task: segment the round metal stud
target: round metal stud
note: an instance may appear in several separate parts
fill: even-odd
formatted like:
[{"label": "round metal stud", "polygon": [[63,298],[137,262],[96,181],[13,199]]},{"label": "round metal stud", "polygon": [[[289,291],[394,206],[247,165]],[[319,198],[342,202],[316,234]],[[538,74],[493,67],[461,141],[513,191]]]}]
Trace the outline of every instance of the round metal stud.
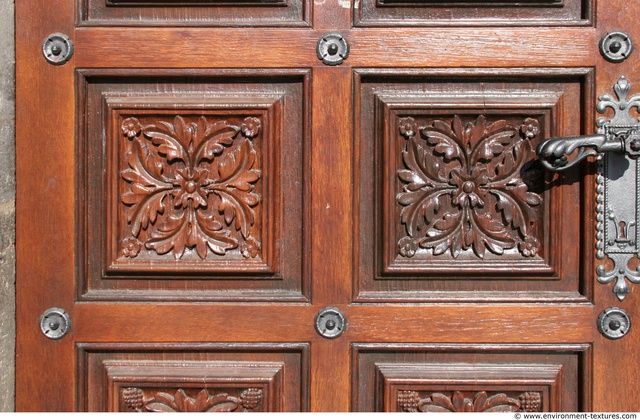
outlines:
[{"label": "round metal stud", "polygon": [[329,33],[320,38],[317,45],[317,55],[319,59],[323,61],[324,64],[331,65],[336,65],[340,64],[348,57],[349,51],[349,47],[345,38],[341,35],[337,33]]},{"label": "round metal stud", "polygon": [[337,308],[332,307],[328,307],[321,310],[315,318],[315,327],[317,332],[323,337],[331,339],[336,338],[343,334],[347,327],[346,319],[343,313]]},{"label": "round metal stud", "polygon": [[633,46],[631,40],[627,34],[623,32],[616,31],[609,33],[603,37],[600,43],[600,51],[604,58],[609,61],[615,63],[623,61],[630,56],[633,50]]},{"label": "round metal stud", "polygon": [[598,319],[598,330],[607,338],[613,340],[621,338],[627,334],[631,326],[631,322],[627,313],[622,309],[615,307],[606,309],[603,313],[601,313]]},{"label": "round metal stud", "polygon": [[44,40],[42,49],[44,57],[50,64],[57,65],[61,65],[67,62],[72,57],[74,50],[72,41],[65,34],[59,33],[55,33],[50,35]]},{"label": "round metal stud", "polygon": [[41,330],[46,337],[50,339],[57,340],[63,338],[68,333],[71,326],[71,320],[68,314],[62,309],[53,307],[44,312],[40,319],[40,326]]}]

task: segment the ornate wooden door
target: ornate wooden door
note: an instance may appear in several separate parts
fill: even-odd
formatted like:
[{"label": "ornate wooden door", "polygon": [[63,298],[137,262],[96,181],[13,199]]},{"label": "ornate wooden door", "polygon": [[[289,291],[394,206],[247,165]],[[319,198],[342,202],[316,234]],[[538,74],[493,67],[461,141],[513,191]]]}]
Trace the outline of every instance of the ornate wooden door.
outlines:
[{"label": "ornate wooden door", "polygon": [[[17,2],[17,406],[18,410],[191,411],[219,410],[286,411],[637,410],[639,330],[615,341],[603,338],[595,324],[604,308],[622,306],[637,323],[639,289],[620,303],[609,286],[596,283],[595,168],[593,161],[558,175],[543,171],[534,149],[544,138],[594,132],[597,95],[608,93],[621,75],[640,87],[636,53],[621,63],[606,62],[597,50],[600,41],[609,31],[622,30],[636,43],[640,30],[633,20],[640,10],[635,3],[586,0],[471,1],[377,0],[103,0]],[[348,324],[339,338],[323,338],[314,327],[315,316],[326,306],[342,311]],[[67,335],[57,340],[46,338],[38,319],[49,308],[63,309],[72,321]],[[60,313],[43,321],[44,333],[59,334],[64,327]],[[54,65],[69,46],[56,33],[68,35],[75,52],[67,62]]]}]

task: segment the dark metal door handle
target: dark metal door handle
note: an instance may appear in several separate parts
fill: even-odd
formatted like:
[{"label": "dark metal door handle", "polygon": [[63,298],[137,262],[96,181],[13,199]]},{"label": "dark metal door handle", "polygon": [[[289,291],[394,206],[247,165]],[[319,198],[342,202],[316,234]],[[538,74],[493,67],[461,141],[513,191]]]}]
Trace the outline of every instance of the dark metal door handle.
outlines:
[{"label": "dark metal door handle", "polygon": [[602,260],[607,257],[614,262],[614,268],[608,272],[603,264],[596,269],[598,283],[607,284],[614,282],[613,292],[621,302],[630,291],[630,283],[640,284],[640,267],[630,269],[629,264],[634,256],[640,256],[640,236],[638,226],[640,219],[640,132],[640,123],[637,118],[630,115],[630,110],[635,107],[640,113],[640,93],[629,97],[631,85],[623,75],[613,87],[617,97],[607,94],[601,95],[596,110],[603,115],[610,107],[614,113],[612,118],[599,117],[597,121],[597,134],[571,137],[550,138],[541,143],[537,149],[541,163],[550,171],[559,171],[572,167],[588,156],[597,156],[596,225],[596,256]]},{"label": "dark metal door handle", "polygon": [[623,75],[614,86],[617,99],[608,94],[601,95],[596,109],[602,114],[610,107],[614,112],[613,118],[609,119],[602,117],[597,120],[598,134],[569,137],[550,138],[541,143],[537,149],[541,162],[548,170],[559,171],[572,167],[588,156],[595,156],[605,152],[624,153],[631,158],[635,159],[640,156],[640,125],[636,119],[630,116],[629,111],[635,106],[640,112],[640,95],[634,95],[628,98],[631,86]]}]

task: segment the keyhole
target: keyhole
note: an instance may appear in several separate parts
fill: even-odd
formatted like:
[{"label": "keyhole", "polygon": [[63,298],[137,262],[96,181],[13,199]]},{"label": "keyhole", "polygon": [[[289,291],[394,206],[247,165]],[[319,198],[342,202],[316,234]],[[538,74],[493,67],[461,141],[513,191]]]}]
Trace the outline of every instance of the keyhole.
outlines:
[{"label": "keyhole", "polygon": [[620,236],[619,234],[620,239],[627,239],[626,234],[626,224],[624,221],[620,221],[618,225],[620,230]]}]

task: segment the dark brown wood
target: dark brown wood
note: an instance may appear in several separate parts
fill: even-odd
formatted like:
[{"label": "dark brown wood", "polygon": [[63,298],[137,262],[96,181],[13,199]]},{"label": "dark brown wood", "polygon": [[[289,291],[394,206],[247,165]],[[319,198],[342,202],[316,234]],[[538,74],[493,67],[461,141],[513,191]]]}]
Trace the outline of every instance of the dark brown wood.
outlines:
[{"label": "dark brown wood", "polygon": [[[620,341],[605,340],[596,329],[597,316],[607,307],[622,306],[633,317],[640,312],[636,286],[623,303],[595,279],[594,162],[559,175],[544,173],[535,162],[534,149],[546,137],[593,133],[597,95],[608,92],[621,74],[640,87],[640,74],[635,56],[617,65],[600,58],[597,43],[610,29],[624,30],[636,41],[640,32],[632,17],[640,13],[637,4],[570,0],[474,0],[466,2],[391,0],[257,1],[55,0],[17,2],[17,303],[16,408],[27,411],[637,411],[639,333],[634,330]],[[338,32],[349,41],[350,56],[339,66],[324,66],[315,53],[318,39],[328,32]],[[49,307],[63,307],[73,320],[69,335],[56,342],[46,339],[36,320]],[[42,40],[58,31],[72,38],[76,51],[69,63],[53,67],[42,58]],[[314,316],[326,306],[338,307],[347,317],[346,332],[334,340],[323,339],[314,329]]]}]

